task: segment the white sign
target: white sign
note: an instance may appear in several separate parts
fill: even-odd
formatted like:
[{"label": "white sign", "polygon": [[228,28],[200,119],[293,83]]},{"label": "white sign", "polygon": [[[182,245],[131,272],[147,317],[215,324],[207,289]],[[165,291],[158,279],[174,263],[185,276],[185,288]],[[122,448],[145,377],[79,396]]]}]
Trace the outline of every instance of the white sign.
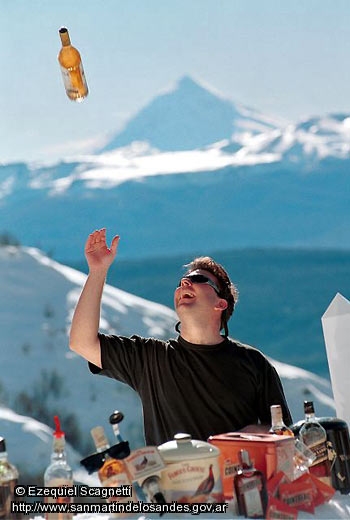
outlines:
[{"label": "white sign", "polygon": [[329,368],[337,417],[344,420],[350,425],[350,302],[338,292],[321,318],[327,354]]}]

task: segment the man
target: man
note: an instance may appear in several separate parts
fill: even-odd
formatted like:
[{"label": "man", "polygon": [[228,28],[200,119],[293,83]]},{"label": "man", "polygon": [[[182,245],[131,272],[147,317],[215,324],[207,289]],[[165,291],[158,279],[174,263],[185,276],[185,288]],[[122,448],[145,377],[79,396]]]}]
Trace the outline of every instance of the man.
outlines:
[{"label": "man", "polygon": [[[176,327],[180,334],[178,338],[165,341],[152,338],[110,336],[99,333],[100,308],[103,289],[108,270],[116,256],[120,236],[115,236],[109,249],[106,242],[106,229],[94,231],[87,239],[85,250],[89,273],[73,317],[70,335],[70,348],[85,358],[89,363],[90,370],[126,383],[138,393],[142,401],[146,445],[157,445],[172,439],[176,433],[182,432],[191,434],[193,438],[205,440],[211,435],[238,430],[252,424],[270,424],[270,405],[281,404],[285,423],[289,426],[292,420],[284,395],[281,383],[276,371],[261,352],[254,348],[228,338],[227,325],[237,299],[237,292],[223,267],[207,256],[196,259],[188,266],[188,272],[182,277],[174,295],[175,309],[180,320]],[[226,334],[221,335],[222,328]]]}]

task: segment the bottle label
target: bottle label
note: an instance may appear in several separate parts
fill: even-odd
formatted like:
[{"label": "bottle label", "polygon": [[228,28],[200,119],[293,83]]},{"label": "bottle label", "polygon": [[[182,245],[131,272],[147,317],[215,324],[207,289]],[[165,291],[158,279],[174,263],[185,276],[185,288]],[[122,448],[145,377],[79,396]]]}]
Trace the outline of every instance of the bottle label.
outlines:
[{"label": "bottle label", "polygon": [[324,441],[311,443],[310,444],[310,440],[307,444],[307,446],[315,455],[315,459],[312,464],[312,466],[315,466],[320,464],[326,461],[328,461],[328,453],[326,444]]},{"label": "bottle label", "polygon": [[245,513],[247,517],[260,517],[264,515],[264,510],[262,502],[261,494],[262,490],[262,483],[260,477],[254,476],[250,478],[237,478],[238,486],[238,494],[241,495],[245,505]]},{"label": "bottle label", "polygon": [[17,484],[17,479],[14,479],[3,482],[0,481],[0,518],[7,519],[11,518],[11,502],[14,498],[14,489]]},{"label": "bottle label", "polygon": [[81,61],[78,66],[72,67],[68,69],[60,65],[63,80],[65,88],[67,94],[70,99],[74,100],[86,97],[88,93],[88,90],[82,63]]},{"label": "bottle label", "polygon": [[[73,480],[61,478],[51,479],[48,483],[44,484],[49,487],[73,487]],[[66,504],[73,503],[73,497],[56,497],[58,498],[50,497],[45,497],[45,504],[61,504],[65,503]],[[46,519],[55,520],[72,520],[74,514],[70,513],[65,513],[59,512],[61,513],[51,513],[46,515]]]},{"label": "bottle label", "polygon": [[328,458],[328,451],[327,446],[325,442],[317,442],[319,443],[309,444],[308,448],[312,450],[316,457],[315,459],[309,468],[310,473],[311,473],[328,485],[331,485],[331,475],[330,462]]},{"label": "bottle label", "polygon": [[217,458],[211,457],[207,457],[202,459],[197,459],[167,464],[165,469],[161,473],[161,486],[168,501],[187,502],[196,502],[200,503],[209,502],[223,502],[221,474],[219,464]]},{"label": "bottle label", "polygon": [[[105,487],[118,487],[124,485],[131,486],[130,481],[127,475],[124,464],[122,461],[114,459],[108,459],[98,473],[101,484]],[[120,498],[122,497],[109,497],[107,501],[112,501],[125,502],[130,501],[130,497]]]}]

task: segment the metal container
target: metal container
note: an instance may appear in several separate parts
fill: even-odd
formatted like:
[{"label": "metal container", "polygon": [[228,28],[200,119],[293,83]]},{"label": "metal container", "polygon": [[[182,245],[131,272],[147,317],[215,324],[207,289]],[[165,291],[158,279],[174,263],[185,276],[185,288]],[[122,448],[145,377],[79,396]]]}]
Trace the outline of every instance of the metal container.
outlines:
[{"label": "metal container", "polygon": [[166,465],[165,469],[162,472],[162,488],[166,495],[167,501],[174,501],[186,503],[213,502],[223,502],[222,484],[219,465],[219,460],[220,450],[216,447],[206,442],[199,440],[193,440],[189,434],[179,433],[174,436],[174,440],[170,441],[157,447]]}]

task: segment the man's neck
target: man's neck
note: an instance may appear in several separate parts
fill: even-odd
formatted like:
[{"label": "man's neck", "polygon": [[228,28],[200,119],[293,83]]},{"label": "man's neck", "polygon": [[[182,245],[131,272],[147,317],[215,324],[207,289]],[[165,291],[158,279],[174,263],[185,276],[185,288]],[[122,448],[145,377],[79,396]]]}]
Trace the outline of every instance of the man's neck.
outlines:
[{"label": "man's neck", "polygon": [[181,326],[181,337],[185,340],[190,343],[204,345],[214,345],[223,342],[225,338],[221,336],[220,331],[216,329],[214,331],[211,327],[202,328],[196,328],[192,326],[187,326],[183,323]]}]

